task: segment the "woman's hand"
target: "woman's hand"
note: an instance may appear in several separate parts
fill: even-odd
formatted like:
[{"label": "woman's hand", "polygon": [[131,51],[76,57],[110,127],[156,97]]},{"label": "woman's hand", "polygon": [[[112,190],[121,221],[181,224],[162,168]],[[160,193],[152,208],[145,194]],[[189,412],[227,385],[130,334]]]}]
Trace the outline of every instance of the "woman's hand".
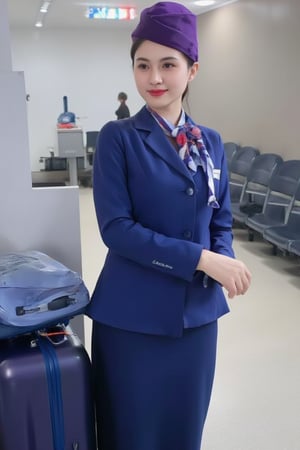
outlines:
[{"label": "woman's hand", "polygon": [[204,249],[202,252],[200,259],[197,266],[197,270],[200,270],[204,272],[210,277],[217,281],[225,288],[228,293],[228,297],[232,298],[236,295],[245,294],[249,287],[251,280],[251,274],[245,264],[240,261],[227,256],[215,253]]}]

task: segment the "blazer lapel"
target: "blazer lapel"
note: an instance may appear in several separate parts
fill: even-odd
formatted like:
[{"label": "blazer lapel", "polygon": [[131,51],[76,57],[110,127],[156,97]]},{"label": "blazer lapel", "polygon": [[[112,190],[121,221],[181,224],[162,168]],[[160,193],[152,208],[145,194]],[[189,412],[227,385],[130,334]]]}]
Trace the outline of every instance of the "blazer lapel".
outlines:
[{"label": "blazer lapel", "polygon": [[[186,166],[180,158],[178,154],[172,145],[167,138],[163,135],[163,131],[148,111],[146,107],[143,107],[134,117],[135,128],[139,130],[142,138],[147,145],[154,152],[167,163],[173,167],[177,171],[186,177],[192,180],[192,176]],[[165,137],[165,139],[161,138]]]}]

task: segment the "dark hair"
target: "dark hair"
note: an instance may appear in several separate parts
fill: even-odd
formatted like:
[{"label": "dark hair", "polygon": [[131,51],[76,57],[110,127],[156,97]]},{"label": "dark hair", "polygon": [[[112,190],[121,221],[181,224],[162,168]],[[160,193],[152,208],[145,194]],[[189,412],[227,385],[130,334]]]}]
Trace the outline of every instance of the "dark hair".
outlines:
[{"label": "dark hair", "polygon": [[[140,46],[145,40],[143,39],[138,39],[134,41],[131,47],[130,54],[132,62],[132,67],[134,64],[134,60],[135,54],[138,49]],[[183,53],[182,53],[185,58],[187,62],[188,68],[192,67],[194,63],[194,61],[193,60]],[[188,85],[187,85],[185,90],[182,95],[182,101],[188,93]]]},{"label": "dark hair", "polygon": [[127,99],[128,98],[126,93],[122,92],[121,91],[118,95],[118,99],[121,100],[126,101]]}]

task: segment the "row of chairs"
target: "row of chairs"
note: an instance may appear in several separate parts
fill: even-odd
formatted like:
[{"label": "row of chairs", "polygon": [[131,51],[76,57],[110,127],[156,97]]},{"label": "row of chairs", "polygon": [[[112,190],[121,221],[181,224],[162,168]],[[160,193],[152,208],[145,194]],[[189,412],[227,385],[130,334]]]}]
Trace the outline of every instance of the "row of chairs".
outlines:
[{"label": "row of chairs", "polygon": [[240,146],[233,142],[226,142],[224,146],[228,167],[232,212],[235,224],[241,225],[248,230],[248,240],[253,241],[255,233],[259,233],[264,239],[272,244],[274,253],[277,254],[277,249],[300,256],[300,160],[284,160],[280,155],[273,153],[262,153],[256,148],[249,146]]}]

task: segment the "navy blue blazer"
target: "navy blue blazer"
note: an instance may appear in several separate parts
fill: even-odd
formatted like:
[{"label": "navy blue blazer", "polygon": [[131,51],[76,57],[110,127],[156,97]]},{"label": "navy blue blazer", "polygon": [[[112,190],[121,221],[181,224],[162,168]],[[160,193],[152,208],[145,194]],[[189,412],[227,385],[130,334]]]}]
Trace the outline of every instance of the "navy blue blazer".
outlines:
[{"label": "navy blue blazer", "polygon": [[229,311],[221,285],[196,269],[203,248],[229,256],[234,257],[232,246],[232,222],[226,161],[222,142],[218,133],[212,129],[201,127],[203,139],[215,165],[214,179],[219,209],[214,209],[207,205],[208,191],[206,179],[202,167],[194,177],[185,165],[159,125],[144,106],[135,116],[121,121],[111,121],[100,130],[93,165],[94,173],[93,186],[95,207],[101,235],[104,243],[108,248],[108,254],[94,291],[87,313],[92,319],[111,326],[138,332],[175,336],[182,336],[183,327],[201,326],[214,320]]}]

